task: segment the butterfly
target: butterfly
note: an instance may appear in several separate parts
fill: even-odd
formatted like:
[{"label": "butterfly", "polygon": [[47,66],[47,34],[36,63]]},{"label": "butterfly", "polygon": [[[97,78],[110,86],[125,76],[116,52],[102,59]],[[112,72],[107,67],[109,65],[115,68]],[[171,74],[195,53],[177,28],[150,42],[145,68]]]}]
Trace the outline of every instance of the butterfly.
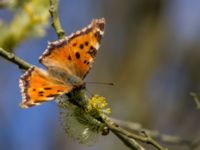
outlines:
[{"label": "butterfly", "polygon": [[69,93],[74,89],[78,88],[82,88],[85,86],[85,82],[83,80],[91,68],[95,58],[98,50],[100,46],[100,42],[104,33],[105,19],[101,18],[102,19],[93,19],[91,23],[86,27],[68,36],[63,39],[53,42],[49,43],[47,48],[44,52],[39,58],[39,62],[45,66],[46,70],[33,66],[29,69],[20,77],[19,81],[19,85],[21,89],[22,97],[22,103],[20,104],[22,108],[28,108],[37,105],[39,105],[46,101],[53,100],[58,96]]}]

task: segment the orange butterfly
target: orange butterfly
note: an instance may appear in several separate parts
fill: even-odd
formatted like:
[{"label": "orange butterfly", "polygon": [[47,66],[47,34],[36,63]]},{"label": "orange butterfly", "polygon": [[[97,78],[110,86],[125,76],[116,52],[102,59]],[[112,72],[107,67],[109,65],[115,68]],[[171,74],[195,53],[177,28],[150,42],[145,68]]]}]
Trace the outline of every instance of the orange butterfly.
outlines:
[{"label": "orange butterfly", "polygon": [[47,69],[47,71],[34,66],[25,72],[21,77],[19,81],[22,95],[22,99],[21,108],[28,108],[32,106],[39,105],[44,102],[55,99],[57,96],[68,93],[76,88],[82,88],[86,85],[83,80],[89,71],[94,61],[94,59],[99,48],[102,37],[104,33],[104,28],[105,22],[104,18],[100,19],[96,19],[92,20],[91,24],[81,30],[74,33],[64,39],[59,40],[48,44],[48,46],[44,53],[40,56],[39,60]]}]

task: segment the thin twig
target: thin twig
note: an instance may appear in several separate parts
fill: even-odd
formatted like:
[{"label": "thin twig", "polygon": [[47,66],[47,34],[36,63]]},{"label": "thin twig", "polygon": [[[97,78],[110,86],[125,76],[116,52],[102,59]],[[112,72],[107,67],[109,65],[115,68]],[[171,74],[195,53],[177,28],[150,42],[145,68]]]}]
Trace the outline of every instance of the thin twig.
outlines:
[{"label": "thin twig", "polygon": [[17,65],[20,69],[26,70],[32,65],[30,64],[18,57],[13,53],[8,52],[2,48],[0,48],[0,56],[1,56],[11,62],[12,62]]},{"label": "thin twig", "polygon": [[154,140],[149,136],[145,135],[147,136],[136,135],[138,134],[131,133],[120,127],[114,123],[110,120],[109,119],[105,119],[106,123],[105,121],[106,124],[110,129],[113,133],[119,133],[124,135],[128,137],[142,142],[153,145],[155,147],[159,150],[167,150],[167,148],[162,147],[159,143]]},{"label": "thin twig", "polygon": [[111,118],[111,120],[119,125],[124,128],[129,130],[130,131],[134,132],[141,133],[141,131],[145,131],[147,134],[153,138],[159,139],[158,140],[168,144],[173,144],[182,145],[191,146],[193,142],[192,140],[184,139],[180,138],[182,137],[171,135],[165,134],[161,134],[160,132],[156,130],[152,130],[143,128],[141,124],[132,122],[130,121],[126,121],[114,118]]},{"label": "thin twig", "polygon": [[50,4],[50,6],[49,10],[52,20],[52,25],[57,35],[58,39],[60,39],[64,38],[64,35],[65,33],[61,26],[60,20],[58,14],[58,6],[59,0],[49,0]]},{"label": "thin twig", "polygon": [[143,147],[137,142],[135,140],[128,137],[117,132],[113,132],[126,146],[133,150],[145,150],[145,148]]},{"label": "thin twig", "polygon": [[197,109],[200,110],[200,101],[196,93],[195,92],[191,92],[190,94],[193,98],[196,104]]}]

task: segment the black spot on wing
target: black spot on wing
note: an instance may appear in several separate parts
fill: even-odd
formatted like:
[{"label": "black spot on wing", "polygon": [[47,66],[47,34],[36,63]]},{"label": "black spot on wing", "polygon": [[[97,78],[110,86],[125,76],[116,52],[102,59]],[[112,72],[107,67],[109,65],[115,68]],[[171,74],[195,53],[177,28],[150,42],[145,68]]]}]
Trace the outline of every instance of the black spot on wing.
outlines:
[{"label": "black spot on wing", "polygon": [[53,88],[47,87],[45,88],[43,89],[45,90],[51,90]]},{"label": "black spot on wing", "polygon": [[77,44],[78,43],[73,43],[73,47],[75,47]]},{"label": "black spot on wing", "polygon": [[89,43],[87,40],[84,44],[85,44],[86,47],[87,45],[88,47]]},{"label": "black spot on wing", "polygon": [[44,92],[42,91],[37,92],[40,94],[44,94]]},{"label": "black spot on wing", "polygon": [[80,59],[80,53],[78,52],[76,52],[75,55],[77,59]]},{"label": "black spot on wing", "polygon": [[98,30],[94,35],[98,42],[100,42],[102,38],[102,36]]},{"label": "black spot on wing", "polygon": [[44,96],[44,92],[43,91],[39,91],[38,94],[40,96]]},{"label": "black spot on wing", "polygon": [[93,58],[96,56],[97,52],[97,50],[92,46],[90,46],[90,48],[88,52],[86,53],[91,54],[89,55]]},{"label": "black spot on wing", "polygon": [[70,54],[68,57],[68,60],[71,60],[72,59]]},{"label": "black spot on wing", "polygon": [[85,45],[81,44],[79,45],[80,49],[83,49],[85,47],[83,46]]}]

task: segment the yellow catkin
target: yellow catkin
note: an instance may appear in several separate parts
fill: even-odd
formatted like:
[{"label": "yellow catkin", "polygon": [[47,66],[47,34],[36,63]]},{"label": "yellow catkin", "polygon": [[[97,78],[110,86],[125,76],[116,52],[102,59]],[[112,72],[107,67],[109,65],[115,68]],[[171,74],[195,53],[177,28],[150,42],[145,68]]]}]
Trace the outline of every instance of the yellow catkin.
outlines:
[{"label": "yellow catkin", "polygon": [[105,97],[97,95],[94,95],[89,101],[87,107],[87,111],[90,113],[102,114],[101,113],[107,114],[111,113],[111,109],[110,108],[106,108],[108,104],[107,105],[106,99]]}]

